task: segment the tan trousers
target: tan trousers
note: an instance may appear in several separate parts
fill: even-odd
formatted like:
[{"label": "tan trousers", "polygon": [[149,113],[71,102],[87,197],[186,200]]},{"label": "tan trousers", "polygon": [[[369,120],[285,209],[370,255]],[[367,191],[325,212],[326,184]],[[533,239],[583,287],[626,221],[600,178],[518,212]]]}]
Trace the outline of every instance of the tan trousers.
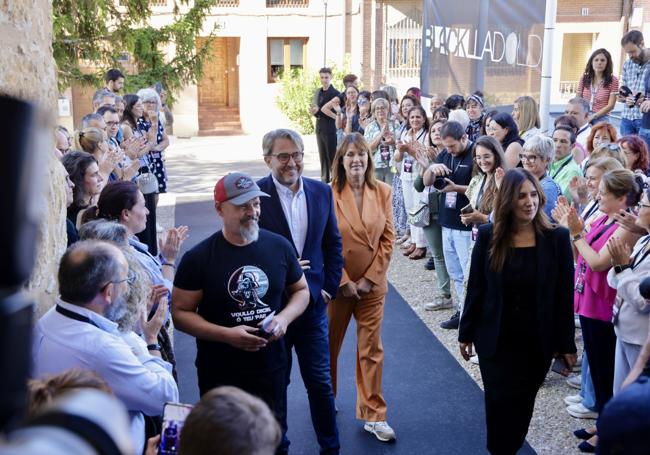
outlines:
[{"label": "tan trousers", "polygon": [[385,295],[368,297],[358,300],[341,297],[331,301],[328,305],[330,359],[333,389],[335,396],[337,391],[337,361],[344,338],[351,317],[353,314],[357,325],[357,348],[356,371],[357,399],[357,419],[374,422],[386,420],[387,406],[382,393],[383,348],[381,340],[381,326],[383,314]]}]

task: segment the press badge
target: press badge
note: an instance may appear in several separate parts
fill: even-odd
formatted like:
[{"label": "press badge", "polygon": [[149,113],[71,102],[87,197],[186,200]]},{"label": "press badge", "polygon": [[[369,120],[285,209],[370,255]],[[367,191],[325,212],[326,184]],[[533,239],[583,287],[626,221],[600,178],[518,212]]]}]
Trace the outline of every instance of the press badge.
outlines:
[{"label": "press badge", "polygon": [[447,192],[449,193],[445,193],[445,207],[450,209],[454,209],[456,208],[457,198],[457,192]]}]

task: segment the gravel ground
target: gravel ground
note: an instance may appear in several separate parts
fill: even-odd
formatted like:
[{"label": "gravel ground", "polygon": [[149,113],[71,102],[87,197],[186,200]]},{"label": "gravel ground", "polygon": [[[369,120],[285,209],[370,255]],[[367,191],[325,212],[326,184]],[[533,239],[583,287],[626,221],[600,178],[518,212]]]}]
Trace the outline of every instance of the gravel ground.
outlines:
[{"label": "gravel ground", "polygon": [[[528,443],[540,454],[563,454],[582,453],[576,448],[580,441],[571,434],[574,430],[592,425],[595,421],[575,419],[566,412],[563,400],[564,396],[576,394],[577,390],[567,385],[563,377],[550,371],[538,394],[534,411],[527,438]],[[424,311],[424,302],[432,301],[435,287],[435,271],[424,270],[426,259],[414,261],[403,256],[396,244],[388,275],[389,280],[420,318],[482,389],[482,382],[478,365],[463,360],[458,349],[457,330],[447,330],[439,328],[439,323],[448,319],[455,310],[435,311]],[[577,339],[580,353],[581,351],[581,339]],[[581,333],[578,329],[575,334],[580,338]]]}]

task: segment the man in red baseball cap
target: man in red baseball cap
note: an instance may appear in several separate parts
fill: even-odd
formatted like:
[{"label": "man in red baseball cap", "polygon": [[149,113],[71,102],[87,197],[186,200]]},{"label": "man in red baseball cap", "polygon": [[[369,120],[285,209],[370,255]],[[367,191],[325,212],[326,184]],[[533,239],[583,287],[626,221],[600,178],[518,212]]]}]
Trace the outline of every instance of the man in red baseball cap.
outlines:
[{"label": "man in red baseball cap", "polygon": [[197,338],[197,353],[196,364],[201,395],[215,387],[225,385],[235,386],[261,398],[276,412],[286,390],[285,374],[287,366],[287,357],[283,338],[290,323],[303,313],[309,303],[309,289],[293,247],[284,237],[258,227],[260,212],[260,197],[268,197],[249,176],[242,173],[231,173],[220,179],[214,189],[215,208],[223,221],[223,228],[185,253],[178,267],[172,297],[172,315],[177,328]]}]

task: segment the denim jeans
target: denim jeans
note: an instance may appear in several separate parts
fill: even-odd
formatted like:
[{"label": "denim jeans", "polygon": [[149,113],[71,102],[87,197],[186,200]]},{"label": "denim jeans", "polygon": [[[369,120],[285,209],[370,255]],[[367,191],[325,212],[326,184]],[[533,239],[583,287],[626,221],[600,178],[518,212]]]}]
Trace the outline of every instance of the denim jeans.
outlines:
[{"label": "denim jeans", "polygon": [[443,250],[442,229],[436,220],[431,220],[430,224],[423,228],[424,235],[431,250],[435,266],[436,282],[439,294],[447,297],[451,296],[450,287],[450,278],[446,266]]},{"label": "denim jeans", "polygon": [[645,142],[649,149],[650,147],[650,129],[644,128],[639,128],[638,136],[639,135]]},{"label": "denim jeans", "polygon": [[445,262],[449,276],[455,287],[458,299],[459,308],[461,311],[464,300],[463,282],[465,277],[469,271],[469,255],[471,240],[471,231],[466,231],[458,230],[442,227],[443,250]]},{"label": "denim jeans", "polygon": [[[312,422],[320,448],[320,454],[339,454],[340,446],[336,418],[335,404],[331,381],[327,313],[324,308],[317,311],[309,309],[289,326],[285,339],[289,362],[286,377],[286,385],[289,386],[292,361],[291,350],[295,348],[301,375],[307,391]],[[288,450],[289,442],[286,436],[287,428],[287,406],[285,389],[284,399],[280,407],[280,421],[283,432],[283,438],[279,451],[281,453]]]},{"label": "denim jeans", "polygon": [[581,369],[581,386],[580,395],[582,398],[582,402],[583,406],[593,411],[596,409],[596,400],[593,382],[592,382],[588,359],[586,351],[583,353]]},{"label": "denim jeans", "polygon": [[621,136],[630,135],[634,135],[638,134],[641,127],[641,119],[629,120],[631,119],[621,119],[620,126],[620,130]]}]

